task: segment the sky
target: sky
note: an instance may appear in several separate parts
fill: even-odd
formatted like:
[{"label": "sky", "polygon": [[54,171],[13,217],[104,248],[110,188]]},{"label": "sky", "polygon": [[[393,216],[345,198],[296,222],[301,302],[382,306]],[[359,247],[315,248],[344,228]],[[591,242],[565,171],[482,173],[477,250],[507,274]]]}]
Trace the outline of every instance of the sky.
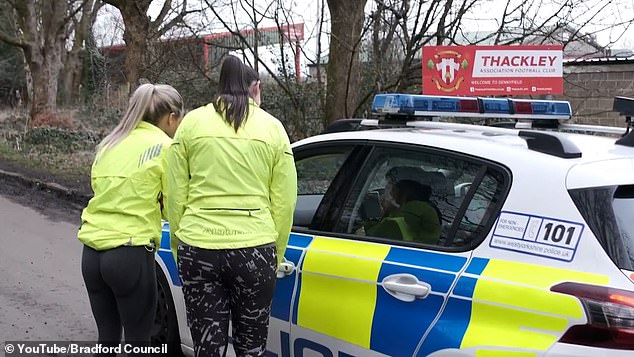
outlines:
[{"label": "sky", "polygon": [[[561,3],[572,2],[574,6],[561,14],[564,21],[576,27],[583,26],[583,32],[595,34],[597,42],[601,45],[621,49],[625,48],[634,50],[634,26],[630,28],[620,24],[634,21],[634,0],[477,0],[473,10],[464,19],[461,27],[463,31],[493,31],[497,28],[504,11],[505,5],[510,1],[509,9],[522,5],[528,17],[539,23],[554,13]],[[302,62],[304,73],[308,62],[316,60],[317,38],[321,0],[279,0],[285,9],[290,9],[288,22],[305,23],[306,37],[302,44],[304,54]],[[106,5],[99,14],[95,29],[98,44],[108,45],[122,42],[123,29],[118,11]],[[207,12],[204,16],[198,14],[190,18],[191,25],[201,31],[209,33],[226,31],[223,26],[211,13]],[[241,28],[249,28],[249,15],[237,6],[235,0],[188,0],[191,7],[207,7],[205,2],[216,3],[233,3],[238,10],[237,25]],[[271,0],[243,0],[245,4],[253,2],[259,11],[265,11]],[[220,11],[221,18],[233,21],[233,14],[226,5],[216,6]],[[147,15],[154,18],[160,10],[164,0],[155,0]],[[321,37],[322,41],[322,56],[328,53],[328,35],[324,33]],[[373,11],[376,3],[372,0],[367,0],[366,13]],[[259,27],[274,26],[276,21],[263,19]],[[325,14],[326,23],[323,31],[329,31],[328,24],[329,13],[326,7]],[[270,53],[267,60],[273,60],[278,54]],[[285,50],[292,59],[291,47]],[[397,0],[383,0],[388,4],[397,2]],[[412,9],[419,0],[412,0]],[[273,7],[268,9],[270,13],[275,11]],[[266,51],[260,51],[265,57],[267,56]],[[462,3],[462,0],[454,0],[455,3]]]},{"label": "sky", "polygon": [[[634,28],[629,28],[621,23],[630,23],[634,21],[634,0],[511,0],[513,5],[523,2],[534,5],[529,8],[530,12],[538,21],[545,18],[556,11],[562,3],[569,1],[575,4],[572,10],[561,14],[576,28],[582,27],[584,32],[596,35],[597,42],[604,46],[608,45],[613,48],[625,48],[634,49]],[[489,15],[481,18],[471,18],[467,24],[476,28],[489,29],[495,29],[500,18],[502,17],[507,0],[482,0],[481,9]]]}]

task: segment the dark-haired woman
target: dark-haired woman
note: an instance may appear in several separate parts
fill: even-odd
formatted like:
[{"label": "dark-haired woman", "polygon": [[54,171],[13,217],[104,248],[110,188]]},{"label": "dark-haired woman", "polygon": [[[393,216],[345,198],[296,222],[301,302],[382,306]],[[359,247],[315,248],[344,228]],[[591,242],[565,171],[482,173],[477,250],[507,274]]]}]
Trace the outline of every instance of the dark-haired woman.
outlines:
[{"label": "dark-haired woman", "polygon": [[258,73],[235,57],[229,55],[222,63],[217,94],[210,104],[191,111],[183,120],[168,154],[168,207],[172,238],[172,249],[177,255],[179,271],[182,280],[189,327],[192,334],[196,356],[218,356],[223,354],[227,344],[229,321],[231,317],[233,345],[238,356],[262,356],[265,352],[270,309],[275,285],[276,269],[284,254],[291,227],[297,192],[297,178],[289,139],[281,123],[260,108],[260,83]]}]

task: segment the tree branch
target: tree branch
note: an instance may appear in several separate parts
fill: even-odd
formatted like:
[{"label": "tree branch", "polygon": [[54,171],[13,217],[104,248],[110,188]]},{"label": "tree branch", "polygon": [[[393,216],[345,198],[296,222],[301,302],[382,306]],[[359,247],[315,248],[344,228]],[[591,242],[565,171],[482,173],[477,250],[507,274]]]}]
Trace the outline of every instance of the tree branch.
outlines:
[{"label": "tree branch", "polygon": [[157,37],[162,37],[165,33],[178,24],[183,22],[184,17],[192,13],[198,12],[200,10],[193,10],[187,11],[187,0],[183,0],[183,5],[182,3],[181,11],[172,19],[167,23],[160,27],[161,23],[156,21],[152,23],[152,27],[156,29]]},{"label": "tree branch", "polygon": [[159,25],[165,20],[165,18],[171,9],[172,1],[173,0],[165,0],[165,1],[161,10],[159,14],[155,20],[154,23]]},{"label": "tree branch", "polygon": [[509,14],[508,9],[510,5],[511,0],[507,0],[501,21],[501,23],[499,27],[497,32],[498,32],[494,42],[494,44],[498,44],[500,40],[501,35],[506,24],[507,24],[506,19],[512,12],[510,13]]},{"label": "tree branch", "polygon": [[9,35],[3,32],[0,32],[0,41],[4,42],[10,45],[22,48],[22,49],[26,49],[30,46],[28,44],[17,38]]},{"label": "tree branch", "polygon": [[[75,9],[71,9],[70,13],[66,16],[58,23],[60,27],[56,30],[58,31],[64,31],[65,28],[67,23],[71,21],[84,7],[89,0],[82,0],[80,5]],[[70,4],[74,4],[74,1],[71,1]],[[63,0],[58,0],[61,1],[65,1]]]},{"label": "tree branch", "polygon": [[445,40],[446,35],[445,28],[445,22],[448,15],[451,10],[453,4],[453,0],[447,0],[445,4],[445,6],[444,11],[439,20],[436,33],[437,41],[436,45],[442,45],[444,40]]}]

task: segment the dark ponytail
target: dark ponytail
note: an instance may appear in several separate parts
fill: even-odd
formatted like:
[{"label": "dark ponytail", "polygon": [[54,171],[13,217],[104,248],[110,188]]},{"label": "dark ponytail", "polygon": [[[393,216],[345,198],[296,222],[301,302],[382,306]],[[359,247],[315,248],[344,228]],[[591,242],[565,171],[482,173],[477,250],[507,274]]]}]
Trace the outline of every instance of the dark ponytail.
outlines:
[{"label": "dark ponytail", "polygon": [[216,112],[223,116],[226,121],[229,125],[233,126],[236,132],[246,119],[248,112],[250,94],[249,89],[252,83],[259,80],[259,76],[257,72],[248,66],[242,63],[237,57],[229,55],[224,60],[221,67],[217,92],[212,102]]}]

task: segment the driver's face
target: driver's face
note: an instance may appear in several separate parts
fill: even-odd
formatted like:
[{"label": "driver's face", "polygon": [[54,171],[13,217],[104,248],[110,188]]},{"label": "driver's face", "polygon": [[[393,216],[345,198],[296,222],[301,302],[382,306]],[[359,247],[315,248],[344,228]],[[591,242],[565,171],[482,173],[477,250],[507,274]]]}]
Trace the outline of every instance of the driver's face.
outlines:
[{"label": "driver's face", "polygon": [[395,190],[393,183],[388,181],[385,187],[385,189],[381,198],[381,204],[383,211],[383,215],[387,215],[395,210],[399,208],[400,205],[398,204],[394,190]]}]

